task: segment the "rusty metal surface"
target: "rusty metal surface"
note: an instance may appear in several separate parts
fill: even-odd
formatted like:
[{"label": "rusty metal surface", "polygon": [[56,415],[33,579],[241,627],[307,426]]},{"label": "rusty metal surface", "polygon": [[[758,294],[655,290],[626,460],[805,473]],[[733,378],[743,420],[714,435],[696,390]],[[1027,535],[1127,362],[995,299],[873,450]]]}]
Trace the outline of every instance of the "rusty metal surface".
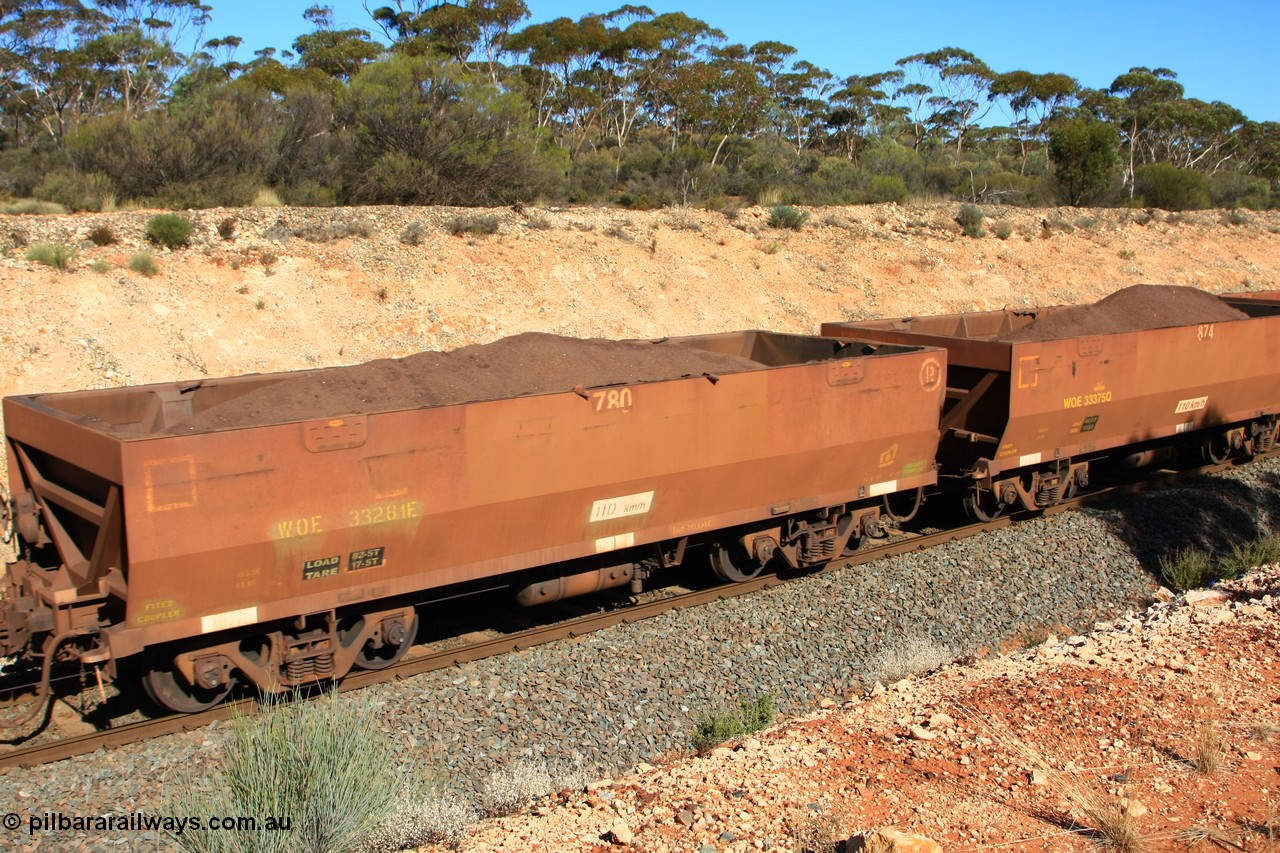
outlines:
[{"label": "rusty metal surface", "polygon": [[[991,474],[1167,437],[1280,412],[1280,313],[1246,320],[1045,341],[1007,342],[990,338],[1030,321],[1029,315],[1007,311],[823,325],[823,334],[877,339],[902,344],[941,345],[948,349],[949,411],[959,412],[959,418],[943,418],[949,433],[943,440],[939,458],[943,466],[969,470],[982,461]],[[962,409],[971,393],[982,396],[969,410]]]},{"label": "rusty metal surface", "polygon": [[1280,290],[1222,294],[1218,297],[1224,302],[1255,317],[1270,316],[1280,312]]},{"label": "rusty metal surface", "polygon": [[[617,386],[583,396],[570,392],[175,436],[145,433],[171,421],[165,410],[201,408],[274,380],[280,375],[10,398],[4,404],[10,447],[31,448],[64,479],[65,488],[99,493],[114,483],[123,491],[123,555],[127,555],[128,608],[123,622],[105,631],[116,657],[156,644],[562,561],[601,555],[704,531],[930,485],[945,357],[941,351],[885,347],[875,354],[807,364],[816,352],[835,353],[832,341],[763,333],[733,333],[686,340],[693,346],[752,355],[778,366],[752,372]],[[111,431],[112,424],[140,424],[138,433]],[[27,487],[12,465],[15,492]]]}]

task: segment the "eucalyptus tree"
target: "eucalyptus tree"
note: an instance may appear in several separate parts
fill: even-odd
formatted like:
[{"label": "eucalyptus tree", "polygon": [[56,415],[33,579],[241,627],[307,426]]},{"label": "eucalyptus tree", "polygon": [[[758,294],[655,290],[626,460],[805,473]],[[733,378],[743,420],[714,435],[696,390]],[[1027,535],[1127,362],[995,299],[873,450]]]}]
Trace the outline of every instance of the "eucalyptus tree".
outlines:
[{"label": "eucalyptus tree", "polygon": [[1054,177],[1071,205],[1076,206],[1082,203],[1088,196],[1106,188],[1110,183],[1119,162],[1119,135],[1113,126],[1095,117],[1085,109],[1070,117],[1062,117],[1052,123],[1049,133],[1049,156],[1054,168]]},{"label": "eucalyptus tree", "polygon": [[1012,120],[1010,125],[1018,143],[1021,162],[1020,174],[1025,174],[1029,155],[1029,144],[1044,140],[1049,121],[1058,110],[1075,106],[1080,88],[1078,81],[1064,74],[1057,73],[1035,74],[1022,69],[997,75],[991,80],[989,100],[1002,99],[1008,106]]},{"label": "eucalyptus tree", "polygon": [[602,53],[609,48],[611,37],[607,17],[597,14],[588,14],[576,21],[564,16],[548,22],[532,24],[512,34],[507,43],[508,49],[526,57],[522,74],[536,110],[536,125],[554,129],[558,140],[576,154],[598,132],[605,101],[596,85]]},{"label": "eucalyptus tree", "polygon": [[985,63],[969,51],[953,47],[907,56],[895,63],[915,80],[897,91],[913,105],[913,122],[917,127],[915,148],[923,140],[925,124],[937,131],[949,131],[954,137],[957,152],[962,151],[965,138],[972,126],[986,115],[989,107],[984,108],[983,102],[994,73]]},{"label": "eucalyptus tree", "polygon": [[316,5],[304,10],[303,17],[315,27],[314,31],[298,36],[293,43],[293,49],[302,67],[318,71],[328,78],[343,82],[348,81],[368,63],[378,58],[384,50],[383,46],[374,40],[370,32],[361,28],[334,29],[333,7]]},{"label": "eucalyptus tree", "polygon": [[413,54],[427,54],[469,65],[473,60],[483,63],[491,82],[497,82],[502,56],[509,52],[506,43],[513,27],[529,17],[529,10],[524,0],[460,0],[456,2],[443,2],[428,0],[393,0],[392,4],[371,8],[368,0],[364,0],[364,7],[398,51]]},{"label": "eucalyptus tree", "polygon": [[0,5],[0,46],[5,64],[0,82],[53,140],[61,144],[68,130],[84,118],[117,110],[134,119],[163,102],[188,58],[182,48],[197,49],[211,9],[197,0],[25,0]]},{"label": "eucalyptus tree", "polygon": [[801,60],[794,63],[790,71],[780,74],[776,81],[778,111],[783,123],[780,132],[789,138],[798,153],[822,141],[820,135],[827,125],[829,106],[828,97],[835,88],[835,77],[828,71],[818,67],[807,61]]},{"label": "eucalyptus tree", "polygon": [[846,78],[841,86],[831,93],[827,122],[842,153],[850,162],[856,162],[860,153],[878,127],[886,122],[893,110],[890,104],[890,87],[902,80],[902,72],[894,70],[865,76],[855,75]]},{"label": "eucalyptus tree", "polygon": [[754,137],[767,124],[771,94],[761,78],[751,48],[736,43],[710,48],[702,86],[698,91],[690,93],[692,108],[690,115],[696,126],[700,128],[709,148],[711,141],[718,138],[711,161],[712,166],[716,165],[727,141],[734,136]]},{"label": "eucalyptus tree", "polygon": [[1248,121],[1242,111],[1222,102],[1207,103],[1196,99],[1182,99],[1169,110],[1167,127],[1157,128],[1153,136],[1152,147],[1156,159],[1167,161],[1180,168],[1189,168],[1211,174],[1220,170],[1235,157],[1234,139]]},{"label": "eucalyptus tree", "polygon": [[342,161],[344,200],[357,203],[440,204],[486,204],[509,203],[558,189],[555,183],[568,166],[558,149],[537,150],[528,112],[519,95],[490,84],[484,76],[457,63],[407,54],[395,54],[363,68],[353,79],[337,108],[337,122],[351,134],[352,142]]},{"label": "eucalyptus tree", "polygon": [[1121,135],[1125,150],[1124,182],[1132,199],[1135,192],[1135,170],[1142,162],[1154,162],[1154,137],[1160,128],[1169,126],[1172,116],[1184,94],[1184,87],[1176,81],[1177,73],[1165,68],[1132,67],[1127,73],[1116,78],[1106,93],[1100,95],[1100,104],[1104,113],[1113,123]]},{"label": "eucalyptus tree", "polygon": [[701,20],[676,12],[656,16],[650,24],[660,31],[660,45],[650,61],[651,73],[646,90],[645,111],[650,120],[664,128],[668,135],[670,150],[674,152],[683,141],[684,132],[692,123],[697,101],[713,76],[708,60],[711,50],[726,39],[724,33]]}]

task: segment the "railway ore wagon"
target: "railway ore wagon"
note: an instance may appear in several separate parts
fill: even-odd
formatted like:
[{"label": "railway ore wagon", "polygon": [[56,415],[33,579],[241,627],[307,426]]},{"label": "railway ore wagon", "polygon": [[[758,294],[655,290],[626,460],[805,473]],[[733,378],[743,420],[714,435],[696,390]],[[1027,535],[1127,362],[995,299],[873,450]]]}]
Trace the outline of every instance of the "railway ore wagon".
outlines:
[{"label": "railway ore wagon", "polygon": [[822,334],[947,348],[947,388],[939,450],[940,488],[958,492],[971,516],[986,520],[1010,507],[1033,509],[1055,504],[1088,482],[1089,462],[1108,455],[1132,465],[1149,464],[1180,445],[1197,444],[1208,459],[1222,461],[1232,454],[1264,452],[1275,446],[1280,405],[1280,311],[1262,301],[1239,300],[1233,306],[1193,288],[1141,285],[1123,290],[1095,304],[1022,311],[1007,310],[823,325]]},{"label": "railway ore wagon", "polygon": [[[221,700],[238,680],[270,692],[391,663],[414,641],[419,594],[463,584],[512,586],[525,604],[641,581],[657,570],[698,561],[730,580],[748,580],[770,561],[802,568],[840,556],[880,530],[885,499],[936,484],[934,464],[946,352],[930,347],[870,344],[759,332],[741,332],[647,342],[582,341],[527,334],[488,345],[351,367],[6,398],[4,408],[12,496],[4,506],[22,547],[0,606],[0,654],[43,654],[46,662],[78,659],[116,677],[119,662],[136,662],[147,693],[171,710],[195,711]],[[658,375],[631,366],[660,356],[666,364]]]}]

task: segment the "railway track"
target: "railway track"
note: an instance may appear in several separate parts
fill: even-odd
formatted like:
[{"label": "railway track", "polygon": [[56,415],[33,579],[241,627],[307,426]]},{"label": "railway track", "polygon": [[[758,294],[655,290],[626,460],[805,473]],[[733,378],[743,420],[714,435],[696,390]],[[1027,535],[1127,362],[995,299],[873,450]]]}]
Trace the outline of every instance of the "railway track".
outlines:
[{"label": "railway track", "polygon": [[[336,688],[342,693],[583,635],[620,624],[638,622],[671,611],[760,592],[800,578],[843,569],[1004,528],[1026,518],[1054,515],[1101,501],[1118,494],[1137,492],[1237,467],[1249,461],[1229,461],[1189,469],[1150,473],[1140,480],[1101,485],[1041,512],[999,517],[987,522],[966,524],[924,534],[903,533],[807,572],[790,575],[763,575],[752,580],[684,592],[614,610],[586,613],[552,623],[514,630],[495,637],[480,637],[453,646],[437,642],[437,648],[417,649],[387,669],[353,671]],[[0,768],[35,766],[166,735],[196,730],[213,722],[258,712],[258,700],[245,697],[196,714],[170,715],[63,738],[53,742],[20,746],[0,754]],[[1254,457],[1264,459],[1280,457],[1280,450]],[[0,704],[6,710],[18,704],[10,698]]]}]

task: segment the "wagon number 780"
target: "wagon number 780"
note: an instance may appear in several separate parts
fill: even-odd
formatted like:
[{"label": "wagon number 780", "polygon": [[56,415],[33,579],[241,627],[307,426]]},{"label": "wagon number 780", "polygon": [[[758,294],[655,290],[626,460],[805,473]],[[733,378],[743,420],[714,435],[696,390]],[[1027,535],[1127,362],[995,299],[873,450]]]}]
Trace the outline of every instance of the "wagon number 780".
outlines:
[{"label": "wagon number 780", "polygon": [[633,394],[630,388],[596,390],[591,393],[591,399],[594,405],[594,411],[598,413],[609,411],[629,412],[633,405]]}]

